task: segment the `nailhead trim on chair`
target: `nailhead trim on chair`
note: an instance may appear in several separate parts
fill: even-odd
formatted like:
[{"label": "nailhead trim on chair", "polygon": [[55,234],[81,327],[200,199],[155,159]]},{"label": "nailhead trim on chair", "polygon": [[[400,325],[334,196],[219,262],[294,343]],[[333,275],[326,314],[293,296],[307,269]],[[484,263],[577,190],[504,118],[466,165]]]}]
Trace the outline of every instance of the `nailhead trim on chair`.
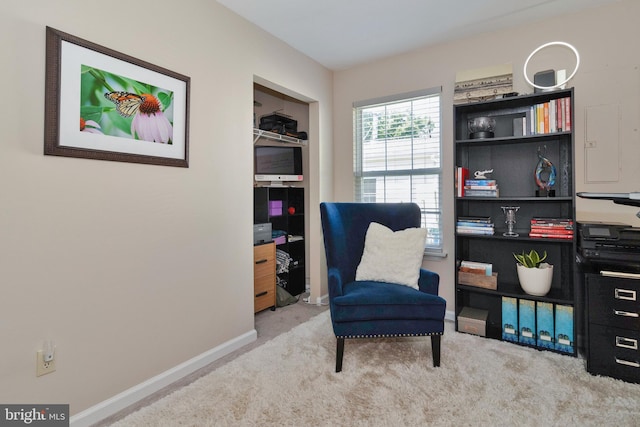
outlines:
[{"label": "nailhead trim on chair", "polygon": [[348,339],[357,338],[382,338],[401,337],[424,336],[443,335],[443,331],[439,333],[434,333],[412,334],[396,334],[374,335],[356,335],[340,336],[336,336],[336,338],[350,338]]}]

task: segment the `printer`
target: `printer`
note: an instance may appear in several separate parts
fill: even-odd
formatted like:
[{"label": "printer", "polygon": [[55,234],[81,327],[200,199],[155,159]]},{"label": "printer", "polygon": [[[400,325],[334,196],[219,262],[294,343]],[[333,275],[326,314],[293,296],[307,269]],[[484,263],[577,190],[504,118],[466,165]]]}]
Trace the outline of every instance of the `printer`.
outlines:
[{"label": "printer", "polygon": [[578,222],[578,252],[587,262],[625,265],[629,267],[640,269],[640,228],[635,228],[627,224],[617,223],[591,222]]}]

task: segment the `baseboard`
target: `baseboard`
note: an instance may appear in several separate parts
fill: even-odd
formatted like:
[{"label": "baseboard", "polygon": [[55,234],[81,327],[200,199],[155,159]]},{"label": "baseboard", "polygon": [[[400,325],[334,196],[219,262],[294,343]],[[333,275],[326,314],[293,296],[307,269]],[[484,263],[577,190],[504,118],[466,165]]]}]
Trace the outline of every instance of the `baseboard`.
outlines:
[{"label": "baseboard", "polygon": [[189,375],[198,370],[257,339],[257,330],[253,330],[226,342],[162,373],[119,394],[87,409],[75,415],[70,418],[70,426],[79,427],[89,426],[107,418],[149,396],[167,386]]},{"label": "baseboard", "polygon": [[316,298],[316,305],[328,305],[328,294],[326,294]]},{"label": "baseboard", "polygon": [[455,312],[453,311],[446,311],[445,314],[445,320],[451,321],[455,322]]}]

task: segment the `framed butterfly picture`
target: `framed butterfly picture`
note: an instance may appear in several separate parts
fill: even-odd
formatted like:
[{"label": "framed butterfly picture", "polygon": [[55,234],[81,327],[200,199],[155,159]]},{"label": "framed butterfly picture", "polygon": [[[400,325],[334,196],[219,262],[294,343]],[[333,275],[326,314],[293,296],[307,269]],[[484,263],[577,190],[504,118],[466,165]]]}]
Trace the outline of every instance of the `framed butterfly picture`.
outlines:
[{"label": "framed butterfly picture", "polygon": [[54,29],[47,26],[46,33],[45,132],[44,155],[50,155],[182,167],[188,167],[189,101],[190,78],[185,76]]}]

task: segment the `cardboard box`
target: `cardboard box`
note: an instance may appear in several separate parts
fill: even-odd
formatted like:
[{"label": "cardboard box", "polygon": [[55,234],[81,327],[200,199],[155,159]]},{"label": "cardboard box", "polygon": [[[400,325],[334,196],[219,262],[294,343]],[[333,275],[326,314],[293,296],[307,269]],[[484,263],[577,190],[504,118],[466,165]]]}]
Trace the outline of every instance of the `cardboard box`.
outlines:
[{"label": "cardboard box", "polygon": [[483,274],[470,273],[461,271],[458,271],[458,283],[461,284],[483,288],[487,289],[496,290],[497,288],[497,273],[492,273],[491,277]]},{"label": "cardboard box", "polygon": [[486,324],[488,316],[488,312],[489,311],[470,307],[463,307],[458,316],[458,331],[481,336],[486,336]]},{"label": "cardboard box", "polygon": [[511,297],[502,297],[502,340],[518,343],[518,302],[517,298]]},{"label": "cardboard box", "polygon": [[536,345],[536,332],[535,309],[535,303],[533,300],[521,299],[519,301],[519,342],[523,344],[532,345],[532,346]]}]

